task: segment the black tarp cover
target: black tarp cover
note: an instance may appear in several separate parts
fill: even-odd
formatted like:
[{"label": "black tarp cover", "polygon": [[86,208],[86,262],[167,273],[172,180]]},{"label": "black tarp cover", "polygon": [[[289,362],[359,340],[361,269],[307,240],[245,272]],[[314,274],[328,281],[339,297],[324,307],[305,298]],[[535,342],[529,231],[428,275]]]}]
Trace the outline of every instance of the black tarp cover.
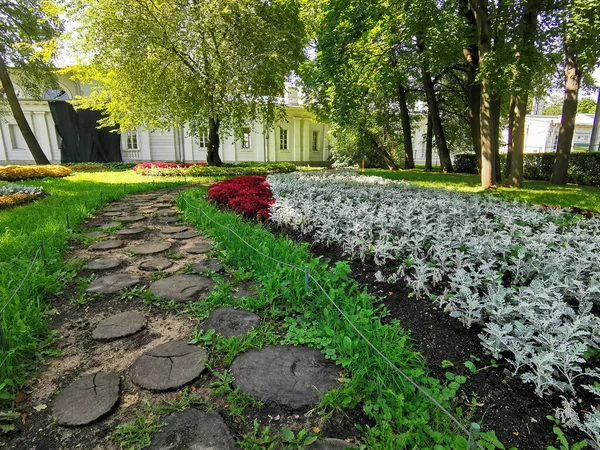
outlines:
[{"label": "black tarp cover", "polygon": [[71,104],[63,101],[48,101],[50,109],[58,133],[62,139],[61,148],[61,163],[82,162],[121,162],[120,135],[109,128],[97,128],[98,122],[102,117],[102,113],[98,111],[85,109],[75,110]]}]

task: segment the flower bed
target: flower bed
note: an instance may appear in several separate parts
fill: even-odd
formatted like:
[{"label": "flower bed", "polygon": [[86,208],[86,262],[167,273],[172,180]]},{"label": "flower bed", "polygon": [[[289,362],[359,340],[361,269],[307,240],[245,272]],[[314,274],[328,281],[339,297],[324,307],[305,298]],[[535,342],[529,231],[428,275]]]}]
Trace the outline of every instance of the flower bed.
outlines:
[{"label": "flower bed", "polygon": [[246,216],[256,218],[260,220],[267,220],[270,216],[269,208],[274,202],[273,196],[264,176],[245,176],[222,181],[213,185],[208,192],[209,198],[217,202],[228,206],[233,210]]},{"label": "flower bed", "polygon": [[4,209],[19,205],[25,204],[36,200],[46,195],[42,187],[26,186],[15,184],[8,184],[0,187],[0,209]]},{"label": "flower bed", "polygon": [[185,169],[194,166],[203,166],[207,164],[206,162],[192,163],[181,163],[159,162],[149,162],[145,163],[140,163],[135,165],[132,170],[141,175],[152,176],[181,176],[185,174]]},{"label": "flower bed", "polygon": [[64,177],[71,174],[71,169],[67,167],[58,165],[40,165],[14,166],[10,165],[8,166],[0,167],[0,180],[5,181],[14,181],[32,179],[37,179],[51,177]]},{"label": "flower bed", "polygon": [[[351,256],[363,259],[371,258],[379,265],[378,280],[406,280],[416,295],[431,297],[468,328],[475,324],[481,327],[480,342],[496,358],[505,357],[525,382],[531,384],[539,396],[558,392],[572,399],[585,390],[599,395],[592,382],[600,376],[592,357],[600,348],[600,320],[592,311],[600,302],[600,218],[588,219],[565,210],[552,210],[468,194],[420,188],[407,183],[360,176],[349,172],[319,172],[267,177],[276,201],[271,208],[271,221],[295,229],[326,245],[335,243]],[[590,407],[582,429],[589,434],[600,432],[600,413]]]}]

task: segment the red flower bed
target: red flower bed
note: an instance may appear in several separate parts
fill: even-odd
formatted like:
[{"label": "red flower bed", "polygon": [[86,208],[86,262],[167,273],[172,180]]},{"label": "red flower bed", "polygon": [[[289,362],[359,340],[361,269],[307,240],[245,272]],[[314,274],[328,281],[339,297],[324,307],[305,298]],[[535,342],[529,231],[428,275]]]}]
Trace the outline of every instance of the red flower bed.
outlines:
[{"label": "red flower bed", "polygon": [[267,220],[270,216],[270,212],[269,208],[274,202],[271,190],[264,176],[244,176],[225,180],[215,184],[208,191],[209,198],[219,203],[227,205],[232,209],[248,217],[254,217],[260,220]]},{"label": "red flower bed", "polygon": [[206,165],[206,162],[192,163],[180,163],[158,162],[148,162],[146,163],[141,163],[134,166],[132,170],[136,171],[139,169],[163,168],[168,168],[179,167],[184,168],[193,166],[198,165]]}]

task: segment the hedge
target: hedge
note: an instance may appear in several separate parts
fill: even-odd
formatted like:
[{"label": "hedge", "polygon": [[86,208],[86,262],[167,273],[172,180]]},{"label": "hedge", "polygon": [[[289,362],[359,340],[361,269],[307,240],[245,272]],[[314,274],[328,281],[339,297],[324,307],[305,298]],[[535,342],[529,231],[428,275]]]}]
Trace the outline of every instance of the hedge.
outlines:
[{"label": "hedge", "polygon": [[[600,152],[580,152],[570,154],[567,178],[567,182],[581,185],[600,186]],[[549,181],[552,173],[555,156],[555,153],[540,153],[536,154],[524,154],[524,178],[530,180]],[[454,156],[454,165],[456,172],[465,173],[478,173],[477,164],[477,157],[473,154],[459,154]],[[504,168],[506,164],[506,155],[501,155],[501,163]]]},{"label": "hedge", "polygon": [[224,164],[220,166],[208,166],[204,163],[189,165],[170,163],[152,163],[151,167],[139,165],[134,168],[137,174],[141,175],[164,176],[193,176],[197,177],[224,176],[253,175],[265,175],[273,173],[291,172],[296,170],[296,166],[292,163],[280,162],[244,162],[236,164]]},{"label": "hedge", "polygon": [[38,165],[16,166],[9,165],[9,166],[0,167],[0,180],[7,181],[14,181],[32,179],[37,179],[51,177],[53,178],[58,177],[64,177],[70,175],[72,171],[68,167],[57,165]]}]

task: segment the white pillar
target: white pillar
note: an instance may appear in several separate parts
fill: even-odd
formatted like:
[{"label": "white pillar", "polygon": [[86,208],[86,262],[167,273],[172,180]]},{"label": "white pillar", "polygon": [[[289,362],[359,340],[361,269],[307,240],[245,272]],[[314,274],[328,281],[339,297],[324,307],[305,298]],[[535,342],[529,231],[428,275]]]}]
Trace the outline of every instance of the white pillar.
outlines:
[{"label": "white pillar", "polygon": [[292,143],[293,147],[293,161],[300,161],[299,156],[300,158],[301,147],[302,143],[301,142],[301,118],[293,117],[293,139]]},{"label": "white pillar", "polygon": [[302,148],[301,161],[310,161],[311,144],[310,127],[311,120],[309,118],[305,118],[302,120],[303,132],[303,141]]}]

